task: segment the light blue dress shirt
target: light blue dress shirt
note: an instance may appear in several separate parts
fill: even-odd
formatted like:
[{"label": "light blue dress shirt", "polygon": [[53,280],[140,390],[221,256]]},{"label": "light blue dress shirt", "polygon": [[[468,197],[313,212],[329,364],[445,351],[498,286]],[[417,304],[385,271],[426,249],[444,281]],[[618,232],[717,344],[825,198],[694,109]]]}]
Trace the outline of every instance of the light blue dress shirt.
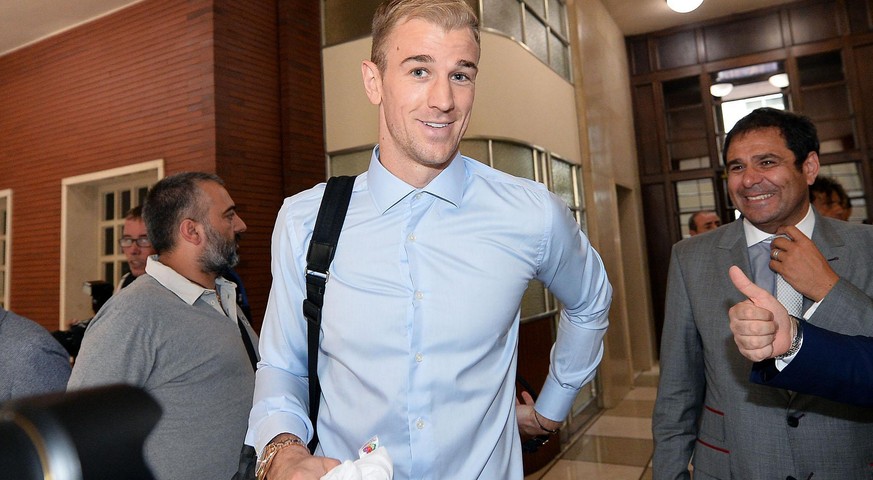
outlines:
[{"label": "light blue dress shirt", "polygon": [[[458,154],[447,168],[424,188],[416,189],[391,174],[379,162],[376,147],[367,173],[358,176],[325,293],[318,371],[323,391],[319,419],[319,454],[343,460],[356,459],[359,446],[376,434],[395,462],[395,479],[519,479],[523,478],[519,434],[515,411],[515,383],[520,302],[531,278],[540,279],[563,304],[548,377],[537,401],[537,410],[548,418],[564,419],[581,387],[593,378],[602,353],[612,291],[602,261],[580,230],[567,206],[541,184],[508,175]],[[287,199],[279,213],[272,240],[272,286],[261,335],[259,363],[249,435],[259,452],[278,433],[289,432],[309,441],[306,321],[300,308],[305,295],[305,256],[324,188],[323,184]]]}]

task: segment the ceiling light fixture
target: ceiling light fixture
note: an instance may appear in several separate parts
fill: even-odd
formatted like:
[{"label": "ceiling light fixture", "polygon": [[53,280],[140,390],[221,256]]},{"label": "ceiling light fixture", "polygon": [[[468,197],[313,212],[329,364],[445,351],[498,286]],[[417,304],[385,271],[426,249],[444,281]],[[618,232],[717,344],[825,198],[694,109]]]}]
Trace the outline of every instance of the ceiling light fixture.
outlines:
[{"label": "ceiling light fixture", "polygon": [[768,82],[775,87],[780,89],[785,88],[789,86],[789,79],[787,73],[780,73],[771,76],[768,78]]},{"label": "ceiling light fixture", "polygon": [[698,8],[702,4],[703,0],[666,0],[667,6],[674,11],[680,13],[687,13],[692,11]]},{"label": "ceiling light fixture", "polygon": [[733,84],[729,83],[717,83],[710,86],[710,92],[712,96],[720,98],[728,95],[733,89]]}]

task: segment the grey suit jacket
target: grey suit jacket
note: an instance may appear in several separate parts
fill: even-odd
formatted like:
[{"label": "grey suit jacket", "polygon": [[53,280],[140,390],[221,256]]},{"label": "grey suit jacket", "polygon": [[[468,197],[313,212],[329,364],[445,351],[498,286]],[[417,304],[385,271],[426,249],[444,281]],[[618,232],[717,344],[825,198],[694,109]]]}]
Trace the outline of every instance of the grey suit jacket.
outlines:
[{"label": "grey suit jacket", "polygon": [[[709,233],[681,241],[674,246],[670,266],[660,360],[660,384],[653,417],[655,448],[653,466],[654,480],[689,478],[687,466],[693,455],[694,479],[807,479],[812,473],[814,479],[873,479],[873,411],[774,388],[751,384],[748,372],[753,364],[739,354],[729,327],[728,308],[745,299],[733,286],[727,274],[729,266],[738,265],[748,276],[752,276],[742,223],[738,220]],[[841,278],[810,319],[813,324],[845,334],[873,336],[873,227],[826,219],[817,215],[813,240]]]}]

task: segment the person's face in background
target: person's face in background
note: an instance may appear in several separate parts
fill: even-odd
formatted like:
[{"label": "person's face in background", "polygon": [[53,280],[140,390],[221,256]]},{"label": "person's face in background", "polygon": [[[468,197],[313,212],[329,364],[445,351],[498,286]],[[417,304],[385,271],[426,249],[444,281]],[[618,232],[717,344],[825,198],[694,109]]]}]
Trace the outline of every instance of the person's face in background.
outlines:
[{"label": "person's face in background", "polygon": [[818,192],[814,194],[813,205],[822,216],[843,220],[847,220],[851,212],[845,209],[842,200],[837,192],[830,192],[830,197],[824,192]]},{"label": "person's face in background", "polygon": [[148,240],[146,227],[142,218],[125,219],[122,232],[122,242],[131,241],[131,245],[126,247],[122,246],[122,250],[126,257],[131,274],[135,277],[142,275],[145,271],[146,260],[150,256],[157,253]]},{"label": "person's face in background", "polygon": [[795,163],[795,155],[788,147],[778,128],[769,127],[747,132],[733,139],[727,153],[728,191],[733,202],[744,216],[759,229],[768,233],[775,233],[780,226],[797,224],[807,213],[809,204],[808,187],[814,181],[820,167],[817,153],[811,152],[798,169]]},{"label": "person's face in background", "polygon": [[716,229],[721,225],[721,221],[717,214],[713,212],[703,212],[697,214],[695,217],[695,224],[697,228],[696,230],[689,230],[690,235],[692,236]]}]

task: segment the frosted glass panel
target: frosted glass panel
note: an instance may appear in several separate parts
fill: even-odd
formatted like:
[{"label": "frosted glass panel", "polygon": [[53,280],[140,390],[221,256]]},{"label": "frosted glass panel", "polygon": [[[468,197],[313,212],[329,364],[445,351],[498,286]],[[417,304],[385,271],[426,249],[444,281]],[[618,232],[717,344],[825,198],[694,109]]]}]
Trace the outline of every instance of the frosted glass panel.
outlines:
[{"label": "frosted glass panel", "polygon": [[548,53],[547,49],[548,39],[548,31],[545,25],[539,19],[532,15],[525,15],[525,38],[524,42],[539,59],[548,64]]},{"label": "frosted glass panel", "polygon": [[552,191],[562,198],[567,205],[571,207],[577,206],[576,204],[571,165],[565,162],[553,160],[551,163],[552,169]]},{"label": "frosted glass panel", "polygon": [[529,147],[522,146],[505,142],[494,141],[492,146],[493,152],[493,166],[497,169],[516,176],[531,179],[536,179],[535,174],[533,150]]},{"label": "frosted glass panel", "polygon": [[495,29],[519,41],[523,41],[521,25],[521,6],[517,1],[499,0],[483,0],[482,26]]},{"label": "frosted glass panel", "polygon": [[474,159],[484,164],[489,165],[488,142],[487,140],[462,140],[460,147],[460,152],[466,156]]}]

